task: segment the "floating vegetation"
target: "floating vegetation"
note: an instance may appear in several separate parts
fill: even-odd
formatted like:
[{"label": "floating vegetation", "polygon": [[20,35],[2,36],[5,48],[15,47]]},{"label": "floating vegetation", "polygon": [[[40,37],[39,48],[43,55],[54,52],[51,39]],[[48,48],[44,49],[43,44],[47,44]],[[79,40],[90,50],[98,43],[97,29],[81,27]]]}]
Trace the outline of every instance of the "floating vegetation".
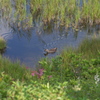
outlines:
[{"label": "floating vegetation", "polygon": [[[100,0],[29,0],[31,1],[23,0],[18,1],[14,0],[1,0],[0,7],[0,12],[2,12],[1,16],[8,18],[7,17],[11,16],[13,11],[13,18],[14,16],[15,18],[14,22],[17,23],[17,26],[25,29],[29,28],[33,26],[33,22],[40,22],[44,25],[49,25],[47,24],[53,22],[54,24],[59,23],[59,25],[62,25],[68,27],[73,27],[77,29],[79,26],[83,26],[81,27],[88,25],[90,26],[95,25],[100,25]],[[29,7],[29,13],[26,12],[28,8],[27,9],[27,4]]]}]

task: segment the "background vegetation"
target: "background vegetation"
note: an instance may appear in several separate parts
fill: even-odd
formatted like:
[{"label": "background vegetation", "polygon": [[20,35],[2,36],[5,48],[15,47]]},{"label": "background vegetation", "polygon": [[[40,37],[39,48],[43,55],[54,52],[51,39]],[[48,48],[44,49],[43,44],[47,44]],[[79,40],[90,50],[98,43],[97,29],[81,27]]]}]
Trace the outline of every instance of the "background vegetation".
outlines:
[{"label": "background vegetation", "polygon": [[1,10],[0,11],[2,17],[6,17],[5,18],[10,20],[17,25],[18,29],[20,27],[24,28],[28,28],[32,26],[33,26],[33,22],[37,22],[43,25],[49,25],[47,24],[52,23],[56,25],[62,25],[68,27],[73,26],[75,28],[79,28],[79,26],[83,26],[87,25],[91,26],[95,24],[100,24],[100,1],[98,0],[64,0],[30,0],[31,1],[23,0],[18,1],[14,0],[1,0],[0,7]]}]

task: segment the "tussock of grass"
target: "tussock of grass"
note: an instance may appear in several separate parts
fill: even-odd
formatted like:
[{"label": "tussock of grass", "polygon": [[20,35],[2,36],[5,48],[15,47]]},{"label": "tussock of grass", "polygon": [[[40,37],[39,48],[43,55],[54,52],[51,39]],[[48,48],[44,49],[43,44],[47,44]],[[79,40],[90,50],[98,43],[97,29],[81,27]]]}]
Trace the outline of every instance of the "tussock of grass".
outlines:
[{"label": "tussock of grass", "polygon": [[89,40],[91,39],[87,39],[82,42],[79,47],[77,51],[79,53],[84,53],[82,54],[86,57],[84,58],[89,58],[89,60],[92,56],[92,58],[97,57],[99,57],[99,54],[97,53],[100,53],[100,39],[98,38],[92,38],[94,39]]},{"label": "tussock of grass", "polygon": [[0,49],[4,49],[6,46],[6,42],[1,36],[0,38]]}]

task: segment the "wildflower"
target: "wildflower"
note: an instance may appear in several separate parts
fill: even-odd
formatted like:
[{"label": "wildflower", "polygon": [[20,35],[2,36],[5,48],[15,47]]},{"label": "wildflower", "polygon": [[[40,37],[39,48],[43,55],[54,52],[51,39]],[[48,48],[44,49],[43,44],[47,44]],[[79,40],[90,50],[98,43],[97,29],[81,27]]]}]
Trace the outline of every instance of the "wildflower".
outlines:
[{"label": "wildflower", "polygon": [[43,72],[45,70],[43,69],[39,69],[39,72]]},{"label": "wildflower", "polygon": [[37,72],[36,71],[32,71],[31,75],[34,76],[35,76]]},{"label": "wildflower", "polygon": [[44,70],[45,69],[39,69],[39,73],[42,74],[43,74]]},{"label": "wildflower", "polygon": [[43,76],[44,69],[39,69],[39,72],[35,73],[38,75],[38,78],[41,78],[42,74]]},{"label": "wildflower", "polygon": [[31,73],[32,76],[35,76],[35,73]]},{"label": "wildflower", "polygon": [[38,78],[42,78],[41,77],[43,74],[43,72],[38,73],[37,71],[36,76],[37,74]]},{"label": "wildflower", "polygon": [[33,76],[37,75],[39,79],[40,77],[41,79],[42,74],[43,76],[44,69],[39,69],[39,72],[35,71],[32,71],[31,75]]},{"label": "wildflower", "polygon": [[38,75],[37,75],[40,80],[42,75],[38,73]]},{"label": "wildflower", "polygon": [[48,78],[49,79],[53,76],[51,75],[49,75]]}]

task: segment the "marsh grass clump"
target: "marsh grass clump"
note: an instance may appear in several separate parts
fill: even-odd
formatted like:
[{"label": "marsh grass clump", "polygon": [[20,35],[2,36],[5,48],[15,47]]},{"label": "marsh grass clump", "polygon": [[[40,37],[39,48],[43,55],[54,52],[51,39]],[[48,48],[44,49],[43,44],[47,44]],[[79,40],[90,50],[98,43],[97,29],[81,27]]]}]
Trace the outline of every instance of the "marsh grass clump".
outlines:
[{"label": "marsh grass clump", "polygon": [[2,16],[7,19],[9,19],[11,16],[12,8],[11,4],[11,0],[0,0],[0,12],[1,16]]},{"label": "marsh grass clump", "polygon": [[[51,23],[52,21],[55,26],[58,22],[60,27],[60,25],[62,25],[67,27],[71,27],[78,28],[82,26],[82,27],[88,25],[88,26],[99,25],[100,23],[100,1],[98,0],[69,0],[49,0],[29,0],[31,1],[23,0],[18,1],[12,0],[1,0],[0,6],[1,10],[2,17],[10,18],[10,20],[12,15],[14,18],[15,19],[11,22],[15,22],[17,25],[17,27],[25,28],[32,27],[33,23],[34,22],[41,23],[39,24],[47,25]],[[27,6],[29,6],[29,8],[27,9]],[[27,10],[30,11],[28,13]]]},{"label": "marsh grass clump", "polygon": [[5,47],[6,49],[6,42],[1,36],[0,39],[0,50],[4,49]]},{"label": "marsh grass clump", "polygon": [[[60,23],[60,25],[63,25],[67,27],[73,26],[73,27],[77,28],[81,25],[83,26],[87,25],[92,26],[94,24],[100,24],[100,12],[99,7],[100,9],[100,4],[99,0],[94,1],[92,0],[84,0],[83,2],[80,0],[76,1],[76,0],[67,1],[69,0],[54,0],[56,1],[50,0],[38,0],[34,2],[33,1],[33,0],[30,1],[31,7],[31,12],[33,16],[38,16],[35,18],[37,18],[43,21],[44,24],[47,24],[51,22],[52,20],[55,23]],[[38,14],[36,14],[35,10],[36,12],[37,10]],[[36,4],[39,5],[35,7]],[[92,12],[91,10],[92,8]],[[96,14],[97,12],[97,16]]]},{"label": "marsh grass clump", "polygon": [[[100,24],[100,11],[99,7],[100,9],[100,4],[99,0],[94,0],[96,1],[91,0],[87,0],[89,1],[85,0],[83,1],[82,14],[81,12],[82,16],[83,17],[81,17],[84,24],[87,24],[91,26],[91,25],[96,24]],[[91,10],[92,10],[92,11],[91,12]]]},{"label": "marsh grass clump", "polygon": [[91,39],[86,39],[82,42],[78,48],[77,52],[82,53],[83,53],[83,54],[85,57],[90,59],[92,57],[99,57],[99,54],[97,53],[100,53],[100,39],[98,38],[93,38]]}]

